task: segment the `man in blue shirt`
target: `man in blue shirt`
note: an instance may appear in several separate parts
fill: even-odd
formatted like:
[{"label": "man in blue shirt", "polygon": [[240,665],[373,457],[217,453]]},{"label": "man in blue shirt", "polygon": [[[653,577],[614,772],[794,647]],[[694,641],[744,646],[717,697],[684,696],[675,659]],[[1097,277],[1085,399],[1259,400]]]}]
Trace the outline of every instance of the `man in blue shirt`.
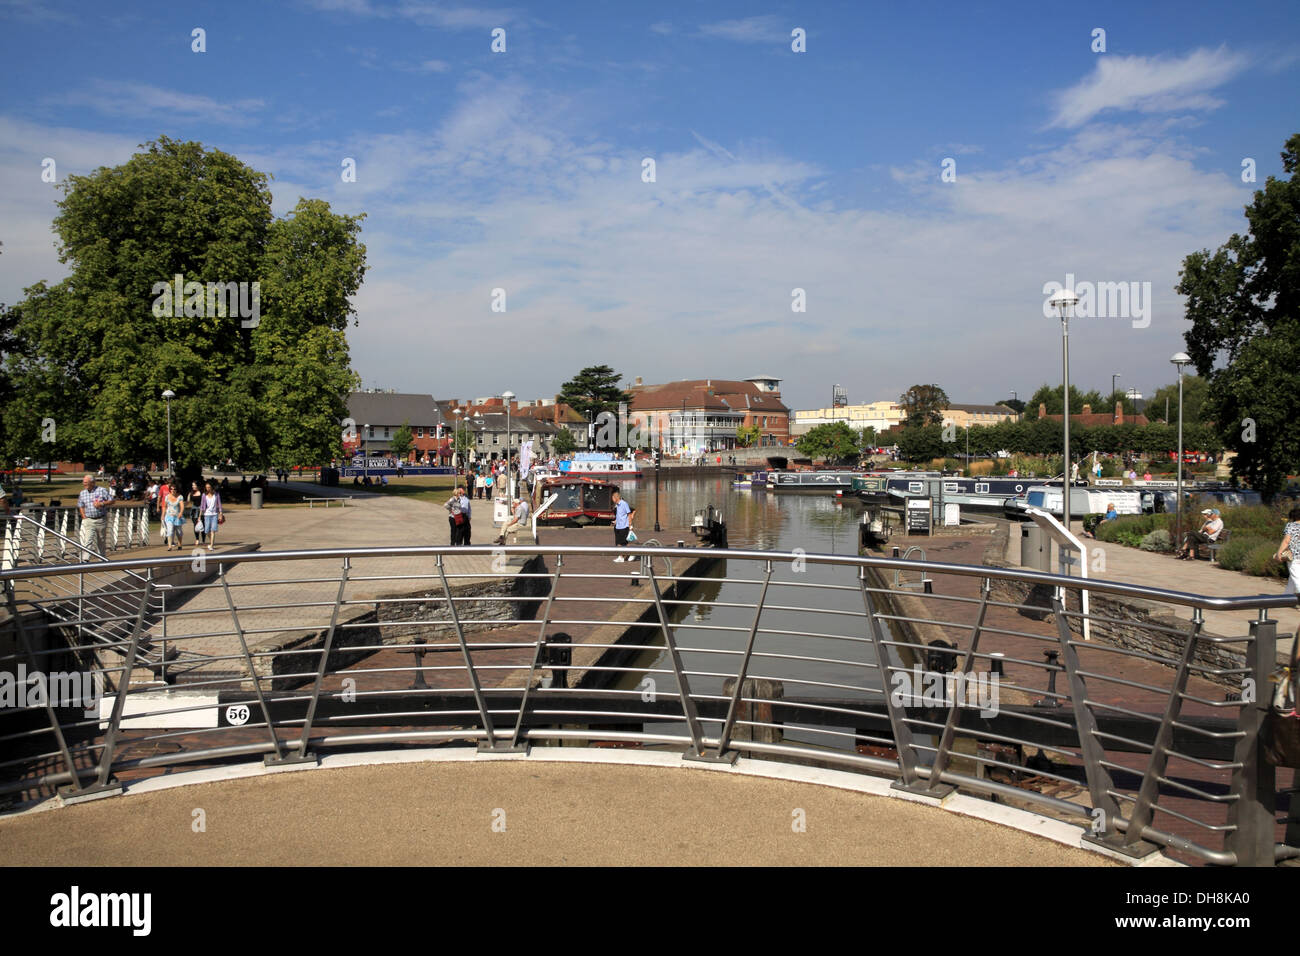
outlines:
[{"label": "man in blue shirt", "polygon": [[[614,530],[616,547],[626,547],[631,526],[632,517],[635,513],[635,509],[622,499],[619,490],[614,490],[611,497],[614,513]],[[635,560],[635,558],[619,556],[613,559],[615,563]]]},{"label": "man in blue shirt", "polygon": [[82,520],[79,537],[83,552],[83,562],[89,562],[91,549],[99,556],[104,556],[106,549],[106,519],[107,509],[112,501],[112,495],[107,489],[96,487],[94,477],[86,474],[83,479],[83,488],[78,497],[78,511]]}]

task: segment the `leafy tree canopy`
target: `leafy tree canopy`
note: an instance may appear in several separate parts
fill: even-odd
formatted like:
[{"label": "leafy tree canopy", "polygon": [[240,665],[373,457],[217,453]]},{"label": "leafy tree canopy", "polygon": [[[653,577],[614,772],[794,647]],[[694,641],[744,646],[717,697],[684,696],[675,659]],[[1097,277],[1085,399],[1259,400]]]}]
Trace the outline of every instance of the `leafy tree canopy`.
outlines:
[{"label": "leafy tree canopy", "polygon": [[942,423],[943,418],[942,413],[951,403],[945,391],[935,383],[926,385],[913,385],[900,397],[899,402],[904,412],[904,424],[911,426]]},{"label": "leafy tree canopy", "polygon": [[403,421],[403,423],[395,429],[390,439],[390,445],[393,455],[397,458],[401,459],[407,456],[413,445],[413,436],[409,421]]},{"label": "leafy tree canopy", "polygon": [[1245,210],[1249,230],[1246,236],[1235,234],[1216,251],[1202,250],[1186,256],[1176,291],[1187,297],[1187,316],[1193,325],[1184,339],[1197,372],[1208,379],[1207,414],[1217,425],[1221,437],[1236,454],[1232,464],[1234,474],[1248,480],[1251,486],[1269,498],[1285,485],[1288,474],[1300,468],[1300,428],[1296,421],[1297,402],[1300,398],[1300,135],[1291,135],[1281,154],[1286,180],[1270,176]]},{"label": "leafy tree canopy", "polygon": [[[1193,422],[1204,422],[1209,412],[1208,397],[1209,382],[1199,375],[1185,374],[1183,383],[1184,423]],[[1157,389],[1146,405],[1146,415],[1150,420],[1165,419],[1166,399],[1168,399],[1168,423],[1176,424],[1178,420],[1178,385],[1176,381]]]},{"label": "leafy tree canopy", "polygon": [[272,217],[268,178],[226,153],[162,137],[120,166],[66,179],[55,222],[62,261],[71,265],[72,275],[53,285],[38,281],[6,315],[14,334],[3,361],[15,395],[2,409],[4,453],[12,457],[38,449],[42,418],[55,419],[57,457],[112,464],[166,458],[166,407],[160,393],[171,388],[173,449],[176,461],[193,465],[233,459],[245,465],[326,460],[338,454],[346,394],[360,384],[351,370],[345,330],[365,269],[365,247],[357,241],[362,217],[335,215],[324,201],[304,199],[283,220]]},{"label": "leafy tree canopy", "polygon": [[815,426],[797,439],[796,445],[800,453],[812,459],[831,461],[856,458],[858,454],[858,435],[844,422],[839,421]]},{"label": "leafy tree canopy", "polygon": [[577,443],[571,430],[567,428],[561,428],[555,435],[551,442],[551,449],[557,455],[565,455],[571,453],[575,448]]}]

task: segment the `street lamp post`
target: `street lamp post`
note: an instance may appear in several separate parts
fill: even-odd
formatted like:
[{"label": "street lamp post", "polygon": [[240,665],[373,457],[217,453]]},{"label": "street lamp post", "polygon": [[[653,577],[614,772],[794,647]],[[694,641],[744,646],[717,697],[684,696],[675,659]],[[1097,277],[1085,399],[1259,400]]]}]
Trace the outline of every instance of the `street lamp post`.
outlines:
[{"label": "street lamp post", "polygon": [[501,394],[506,407],[507,423],[506,464],[507,486],[508,496],[513,500],[514,492],[514,478],[511,468],[511,440],[510,417],[510,404],[515,395],[512,391],[506,390]]},{"label": "street lamp post", "polygon": [[1177,479],[1177,508],[1175,522],[1175,541],[1181,540],[1181,525],[1183,505],[1183,368],[1192,361],[1185,352],[1179,352],[1172,356],[1170,360],[1178,370],[1179,397],[1178,416]]},{"label": "street lamp post", "polygon": [[[1114,373],[1112,376],[1112,386],[1111,399],[1114,399],[1116,392],[1116,380],[1123,375],[1119,373]],[[1113,408],[1112,410],[1112,422],[1113,424],[1117,422],[1117,416]]]},{"label": "street lamp post", "polygon": [[368,480],[368,455],[366,437],[366,433],[370,427],[368,423],[362,425],[362,440],[363,462],[364,477]]},{"label": "street lamp post", "polygon": [[453,413],[456,417],[453,421],[453,459],[455,467],[459,468],[464,464],[461,453],[458,446],[459,444],[460,424],[463,413],[459,407],[453,408]]},{"label": "street lamp post", "polygon": [[170,401],[175,397],[175,393],[169,389],[161,393],[166,402],[167,416],[167,465],[165,473],[170,476],[172,472],[172,456],[171,433],[170,408]]},{"label": "street lamp post", "polygon": [[1063,486],[1063,524],[1066,530],[1070,531],[1070,495],[1071,491],[1070,424],[1069,370],[1068,349],[1068,322],[1078,301],[1078,296],[1071,289],[1062,289],[1052,296],[1051,303],[1061,321],[1062,327],[1063,383],[1063,449],[1064,453],[1062,482]]}]

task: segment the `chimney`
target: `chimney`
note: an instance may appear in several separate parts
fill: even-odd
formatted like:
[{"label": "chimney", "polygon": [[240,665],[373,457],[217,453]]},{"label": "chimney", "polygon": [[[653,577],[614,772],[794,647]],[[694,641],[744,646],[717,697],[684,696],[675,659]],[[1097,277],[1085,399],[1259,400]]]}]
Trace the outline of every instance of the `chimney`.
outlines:
[{"label": "chimney", "polygon": [[1124,414],[1122,401],[1117,400],[1115,411],[1115,420],[1117,424],[1124,424]]},{"label": "chimney", "polygon": [[1090,404],[1085,403],[1082,407],[1081,415],[1087,415],[1091,414],[1091,408]]},{"label": "chimney", "polygon": [[643,383],[641,375],[635,378],[635,387],[641,387]]}]

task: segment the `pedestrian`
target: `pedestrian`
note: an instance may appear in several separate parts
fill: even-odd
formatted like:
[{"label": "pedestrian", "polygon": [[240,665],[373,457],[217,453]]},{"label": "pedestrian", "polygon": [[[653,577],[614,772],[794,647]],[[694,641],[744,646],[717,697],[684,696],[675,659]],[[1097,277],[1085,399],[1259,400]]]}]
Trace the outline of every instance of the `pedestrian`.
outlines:
[{"label": "pedestrian", "polygon": [[166,486],[160,485],[155,479],[150,479],[147,491],[148,513],[151,520],[160,516],[160,503],[165,492],[162,489]]},{"label": "pedestrian", "polygon": [[484,497],[488,500],[492,499],[493,488],[496,482],[495,469],[495,465],[486,472],[484,479]]},{"label": "pedestrian", "polygon": [[112,495],[108,489],[96,487],[94,476],[86,475],[83,478],[83,488],[78,497],[78,512],[81,518],[80,541],[83,551],[82,557],[83,563],[91,560],[91,553],[103,558],[106,550],[106,516],[108,507],[112,505]]},{"label": "pedestrian", "polygon": [[207,550],[211,552],[214,548],[216,534],[219,525],[224,522],[224,516],[221,496],[214,488],[211,482],[206,482],[201,502],[201,507],[204,531],[207,542]]},{"label": "pedestrian", "polygon": [[1275,557],[1281,561],[1289,561],[1289,571],[1286,593],[1293,594],[1300,593],[1300,507],[1290,509],[1288,516],[1288,522],[1285,526],[1282,540]]},{"label": "pedestrian", "polygon": [[[632,528],[632,518],[635,513],[635,508],[631,507],[627,502],[622,500],[620,492],[616,489],[611,493],[611,501],[614,512],[614,534],[616,547],[627,547],[629,533]],[[633,557],[618,556],[614,558],[614,563],[621,563],[625,561],[635,561]]]},{"label": "pedestrian", "polygon": [[444,506],[448,513],[450,544],[454,546],[468,546],[470,541],[471,505],[464,485],[458,485]]},{"label": "pedestrian", "polygon": [[187,497],[190,508],[189,519],[193,522],[196,539],[196,544],[205,542],[205,536],[203,532],[202,507],[202,491],[197,481],[192,481],[190,491]]},{"label": "pedestrian", "polygon": [[520,529],[527,531],[530,508],[528,502],[521,498],[515,498],[513,515],[505,524],[496,542],[499,545],[504,545],[506,536],[510,533],[514,535],[516,545],[518,541],[518,536]]},{"label": "pedestrian", "polygon": [[175,489],[169,486],[168,494],[163,500],[163,529],[168,551],[181,548],[182,544],[181,536],[182,532],[184,502]]}]

